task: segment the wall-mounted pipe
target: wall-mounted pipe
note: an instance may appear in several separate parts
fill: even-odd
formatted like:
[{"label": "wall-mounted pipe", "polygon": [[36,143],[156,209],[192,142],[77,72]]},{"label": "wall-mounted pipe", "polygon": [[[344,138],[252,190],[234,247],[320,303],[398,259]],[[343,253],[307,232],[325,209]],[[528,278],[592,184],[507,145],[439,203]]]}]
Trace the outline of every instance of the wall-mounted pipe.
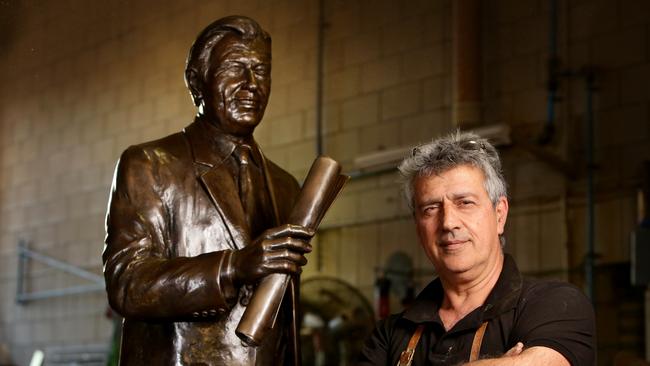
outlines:
[{"label": "wall-mounted pipe", "polygon": [[585,143],[586,147],[585,151],[586,157],[587,179],[587,226],[586,230],[587,244],[587,252],[585,258],[585,280],[587,289],[587,293],[592,302],[595,302],[594,283],[595,249],[595,239],[594,235],[595,225],[594,179],[595,168],[594,157],[594,126],[593,103],[593,97],[595,77],[592,71],[588,70],[584,72],[586,100],[585,103]]},{"label": "wall-mounted pipe", "polygon": [[481,45],[481,4],[479,0],[454,0],[452,4],[452,32],[453,36],[452,45],[452,125],[463,128],[474,127],[482,123],[482,78],[481,72],[482,68]]},{"label": "wall-mounted pipe", "polygon": [[324,71],[324,42],[326,23],[325,24],[324,0],[319,0],[317,39],[317,48],[316,99],[316,156],[323,155],[324,151],[323,140],[323,119]]},{"label": "wall-mounted pipe", "polygon": [[560,65],[558,53],[557,38],[557,21],[558,15],[557,0],[550,0],[549,45],[548,74],[547,87],[547,119],[541,134],[538,139],[538,142],[543,145],[550,143],[554,137],[555,131],[555,103],[557,100],[557,91],[559,86],[560,72]]}]

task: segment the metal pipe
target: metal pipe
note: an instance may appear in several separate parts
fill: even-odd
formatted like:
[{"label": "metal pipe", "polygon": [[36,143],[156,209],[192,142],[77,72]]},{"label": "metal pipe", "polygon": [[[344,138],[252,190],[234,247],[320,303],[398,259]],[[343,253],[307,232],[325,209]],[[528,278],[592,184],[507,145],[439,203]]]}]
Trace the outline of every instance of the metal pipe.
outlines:
[{"label": "metal pipe", "polygon": [[559,84],[559,60],[557,48],[557,0],[550,0],[550,7],[549,42],[548,76],[547,87],[548,92],[547,97],[547,119],[541,135],[538,139],[539,144],[549,144],[553,138],[555,130],[554,119],[555,121],[555,104],[557,97],[557,91]]},{"label": "metal pipe", "polygon": [[318,28],[317,33],[317,61],[316,110],[316,155],[319,156],[323,155],[324,151],[323,142],[323,114],[324,64],[324,31],[326,26],[324,12],[324,0],[319,0]]},{"label": "metal pipe", "polygon": [[[320,156],[324,154],[323,137],[323,116],[324,62],[324,35],[326,26],[325,21],[324,0],[319,0],[317,39],[317,65],[316,106],[316,157]],[[317,272],[322,271],[322,265],[323,253],[320,245],[317,245],[315,251]]]},{"label": "metal pipe", "polygon": [[481,73],[482,69],[481,52],[481,0],[454,0],[452,4],[452,112],[452,125],[462,127],[474,126],[482,123],[482,78]]},{"label": "metal pipe", "polygon": [[76,294],[80,294],[84,293],[93,292],[105,291],[105,288],[103,284],[93,284],[89,285],[83,285],[59,289],[46,290],[28,293],[22,293],[17,296],[17,300],[20,304],[28,301],[45,299],[54,297],[58,297]]},{"label": "metal pipe", "polygon": [[17,278],[16,297],[16,301],[19,303],[23,302],[20,297],[25,293],[25,281],[24,279],[26,270],[27,262],[26,264],[27,259],[24,253],[24,249],[26,249],[26,244],[22,239],[18,245],[18,257]]},{"label": "metal pipe", "polygon": [[74,275],[88,280],[98,284],[104,285],[104,277],[77,267],[70,264],[48,256],[39,253],[26,248],[27,247],[21,247],[21,254],[28,258],[30,258],[42,263],[46,264],[51,267],[55,268]]},{"label": "metal pipe", "polygon": [[594,73],[588,70],[585,75],[586,101],[585,119],[586,145],[587,183],[587,251],[585,261],[585,278],[587,290],[587,294],[592,301],[595,302],[594,284],[595,246],[594,233],[595,223],[594,190],[594,172],[595,168],[593,156],[594,144],[593,107]]}]

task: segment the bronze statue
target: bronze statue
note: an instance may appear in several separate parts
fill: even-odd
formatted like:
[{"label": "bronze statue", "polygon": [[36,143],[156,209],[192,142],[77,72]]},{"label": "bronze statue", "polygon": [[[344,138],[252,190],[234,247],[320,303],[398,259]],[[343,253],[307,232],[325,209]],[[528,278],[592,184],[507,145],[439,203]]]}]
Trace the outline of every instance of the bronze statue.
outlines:
[{"label": "bronze statue", "polygon": [[[190,51],[185,72],[186,82],[198,110],[195,120],[181,132],[151,142],[129,147],[122,155],[116,169],[107,216],[105,249],[103,254],[104,270],[109,301],[113,308],[125,317],[120,358],[122,365],[278,365],[299,363],[298,337],[296,325],[297,277],[306,260],[304,254],[312,251],[309,242],[315,231],[298,225],[279,225],[286,222],[299,190],[297,180],[263,156],[251,133],[261,121],[269,97],[271,80],[271,38],[252,18],[233,16],[217,20],[200,33]],[[234,332],[250,298],[254,283],[274,272],[291,274],[291,280],[274,327],[258,347],[246,347]]]}]

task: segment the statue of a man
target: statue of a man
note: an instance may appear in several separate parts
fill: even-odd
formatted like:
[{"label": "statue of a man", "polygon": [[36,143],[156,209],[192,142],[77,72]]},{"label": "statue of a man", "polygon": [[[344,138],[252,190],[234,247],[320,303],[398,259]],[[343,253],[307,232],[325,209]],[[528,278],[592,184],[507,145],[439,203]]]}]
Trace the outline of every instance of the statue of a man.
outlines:
[{"label": "statue of a man", "polygon": [[[314,232],[303,227],[283,224],[300,189],[295,179],[264,156],[252,136],[255,127],[260,123],[269,97],[271,80],[271,38],[252,18],[233,16],[217,20],[200,33],[190,51],[185,72],[186,82],[198,110],[195,120],[182,131],[155,141],[129,147],[122,155],[116,169],[106,222],[107,232],[103,257],[106,284],[110,305],[124,317],[120,360],[122,365],[270,365],[295,364],[299,360],[295,314],[297,299],[296,278],[306,261],[304,254],[311,251],[309,241]],[[259,347],[245,347],[234,333],[255,284],[263,277],[272,273],[289,273],[294,281],[288,289],[275,326]]]}]

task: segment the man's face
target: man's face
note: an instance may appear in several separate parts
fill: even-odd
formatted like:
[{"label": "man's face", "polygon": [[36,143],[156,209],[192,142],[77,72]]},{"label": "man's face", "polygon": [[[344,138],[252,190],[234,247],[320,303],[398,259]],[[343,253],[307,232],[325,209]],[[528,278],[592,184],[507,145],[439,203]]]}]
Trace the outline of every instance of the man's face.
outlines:
[{"label": "man's face", "polygon": [[417,178],[414,185],[414,213],[418,236],[421,244],[440,275],[464,281],[474,279],[492,269],[500,259],[501,253],[499,235],[503,233],[508,209],[507,199],[502,197],[494,208],[484,186],[484,176],[481,170],[468,165],[461,165],[437,175]]},{"label": "man's face", "polygon": [[226,35],[212,50],[210,58],[210,68],[207,74],[204,113],[218,125],[224,132],[235,135],[249,135],[261,121],[269,98],[271,81],[271,61],[270,46],[261,40],[244,41],[233,35]]}]

